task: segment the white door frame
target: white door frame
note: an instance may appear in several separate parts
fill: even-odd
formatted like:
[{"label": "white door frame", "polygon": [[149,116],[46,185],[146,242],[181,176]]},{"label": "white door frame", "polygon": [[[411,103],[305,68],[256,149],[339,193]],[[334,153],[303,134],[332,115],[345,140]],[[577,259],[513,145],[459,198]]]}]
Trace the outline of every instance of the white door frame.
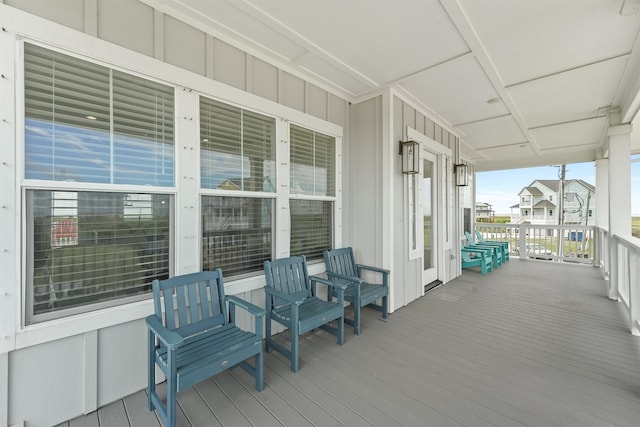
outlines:
[{"label": "white door frame", "polygon": [[[423,274],[421,290],[420,295],[424,294],[424,285],[436,279],[445,282],[445,268],[447,260],[445,258],[446,250],[451,248],[452,219],[450,214],[444,211],[450,208],[451,198],[449,194],[452,190],[450,172],[447,165],[451,165],[453,156],[451,150],[429,137],[410,127],[407,127],[407,138],[420,143],[421,154],[423,150],[436,156],[436,184],[437,194],[435,199],[436,203],[431,214],[436,217],[434,223],[438,225],[434,230],[434,252],[436,256],[436,275],[435,279],[429,274]],[[423,225],[420,217],[417,222],[418,230],[418,245],[421,249],[424,244],[424,238],[422,230]],[[419,197],[422,197],[422,191],[418,191]],[[422,205],[421,199],[418,205]]]}]

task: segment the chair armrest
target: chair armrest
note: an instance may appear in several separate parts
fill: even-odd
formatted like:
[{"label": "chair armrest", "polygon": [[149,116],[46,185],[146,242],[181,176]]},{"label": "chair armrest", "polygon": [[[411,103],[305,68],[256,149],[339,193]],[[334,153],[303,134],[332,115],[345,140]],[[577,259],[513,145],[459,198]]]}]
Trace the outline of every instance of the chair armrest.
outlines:
[{"label": "chair armrest", "polygon": [[291,295],[279,292],[272,288],[268,286],[265,286],[264,289],[267,294],[281,299],[287,302],[295,305],[299,305],[303,302],[305,298],[296,297]]},{"label": "chair armrest", "polygon": [[169,348],[171,349],[175,349],[183,343],[184,339],[181,335],[175,332],[170,331],[163,325],[158,317],[155,314],[147,316],[145,320],[148,327],[155,335],[155,336]]},{"label": "chair armrest", "polygon": [[337,273],[326,271],[326,274],[330,279],[333,278],[344,280],[357,283],[361,283],[364,281],[363,280],[355,276],[350,276],[344,275]]},{"label": "chair armrest", "polygon": [[261,339],[263,338],[263,330],[262,326],[263,318],[266,314],[265,310],[236,296],[229,295],[225,297],[229,305],[230,319],[232,323],[235,323],[235,306],[238,306],[244,309],[255,317],[255,332],[257,336]]},{"label": "chair armrest", "polygon": [[[310,279],[313,287],[314,283],[315,282],[319,282],[328,286],[335,287],[344,291],[348,286],[348,284],[331,280],[316,276],[310,276]],[[354,281],[352,278],[345,276],[345,280],[350,282]]]},{"label": "chair armrest", "polygon": [[390,270],[384,269],[377,267],[360,264],[356,264],[356,268],[361,269],[363,269],[367,270],[384,274],[390,274]]},{"label": "chair armrest", "polygon": [[487,252],[487,250],[480,248],[472,248],[464,247],[460,249],[462,250],[461,251],[475,254],[480,255],[480,256],[483,261],[486,260],[486,256],[492,256],[491,251]]},{"label": "chair armrest", "polygon": [[251,314],[256,316],[261,317],[265,315],[265,311],[264,309],[246,301],[236,296],[232,295],[227,295],[226,300],[231,304],[233,304],[244,309]]},{"label": "chair armrest", "polygon": [[[336,288],[338,293],[338,300],[340,304],[344,304],[344,293],[350,283],[354,281],[347,277],[346,281],[350,282],[349,283],[345,283],[340,281],[334,281],[317,276],[310,276],[310,278],[312,289],[312,294],[317,296],[316,290],[317,282],[321,283],[327,286],[330,292],[331,288]],[[358,287],[360,282],[360,281],[357,282]]]}]

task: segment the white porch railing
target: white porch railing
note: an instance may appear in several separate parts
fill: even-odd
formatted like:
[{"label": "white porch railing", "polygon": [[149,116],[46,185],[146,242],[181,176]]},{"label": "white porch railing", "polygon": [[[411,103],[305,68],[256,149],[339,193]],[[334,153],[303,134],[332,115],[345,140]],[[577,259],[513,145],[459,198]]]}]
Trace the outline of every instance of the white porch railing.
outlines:
[{"label": "white porch railing", "polygon": [[486,240],[509,241],[511,255],[518,256],[522,259],[530,258],[561,262],[567,262],[587,264],[594,264],[597,243],[595,227],[591,226],[569,225],[555,225],[480,223],[476,223],[475,227]]},{"label": "white porch railing", "polygon": [[604,277],[608,284],[609,298],[619,301],[623,303],[629,317],[629,329],[633,335],[640,335],[640,240],[633,237],[627,238],[616,235],[611,235],[608,231],[598,227],[597,230],[598,236],[597,255],[598,265],[603,269]]},{"label": "white porch railing", "polygon": [[486,240],[509,241],[511,254],[524,259],[530,258],[545,259],[551,261],[590,264],[601,269],[608,288],[609,298],[623,303],[629,319],[629,330],[634,335],[640,335],[640,239],[633,237],[624,237],[613,235],[600,227],[568,225],[558,226],[523,224],[498,224],[476,223],[475,227]]}]

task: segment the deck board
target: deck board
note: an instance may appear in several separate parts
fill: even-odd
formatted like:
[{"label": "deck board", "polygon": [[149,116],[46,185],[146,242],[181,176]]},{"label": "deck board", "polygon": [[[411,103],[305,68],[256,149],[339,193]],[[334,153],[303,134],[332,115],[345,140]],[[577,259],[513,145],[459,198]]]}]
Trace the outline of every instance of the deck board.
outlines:
[{"label": "deck board", "polygon": [[[265,354],[265,391],[256,393],[253,379],[240,369],[228,370],[179,394],[178,426],[220,425],[415,426],[635,426],[640,425],[640,338],[631,336],[621,304],[608,299],[598,268],[513,259],[486,276],[469,269],[460,277],[391,314],[385,322],[377,311],[363,308],[362,335],[354,337],[352,328],[345,328],[345,345],[337,346],[334,336],[319,330],[304,335],[300,341],[300,372],[291,373],[288,360],[276,353]],[[146,407],[146,393],[141,391],[92,414],[69,421],[68,425],[121,426],[115,422],[128,422],[131,427],[156,427],[160,422]],[[286,331],[275,338],[284,343],[290,338]]]}]

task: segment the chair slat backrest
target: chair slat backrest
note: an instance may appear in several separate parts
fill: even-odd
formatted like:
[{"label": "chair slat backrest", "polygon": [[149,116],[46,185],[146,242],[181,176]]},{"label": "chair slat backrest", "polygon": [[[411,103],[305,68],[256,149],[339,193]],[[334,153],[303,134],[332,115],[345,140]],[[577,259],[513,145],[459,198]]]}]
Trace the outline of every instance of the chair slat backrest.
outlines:
[{"label": "chair slat backrest", "polygon": [[[306,264],[306,260],[304,256],[296,256],[270,261],[265,261],[264,264],[265,277],[267,286],[271,287],[278,292],[299,297],[311,297],[311,292],[308,273]],[[284,304],[284,301],[277,300],[273,302],[274,307]]]},{"label": "chair slat backrest", "polygon": [[467,231],[465,231],[465,236],[469,244],[474,245],[476,244],[476,242],[471,234]]},{"label": "chair slat backrest", "polygon": [[167,328],[188,336],[193,332],[226,324],[228,320],[225,302],[223,277],[220,268],[213,271],[207,271],[183,275],[164,280],[153,280],[153,289],[155,314],[160,317]]},{"label": "chair slat backrest", "polygon": [[359,277],[352,248],[351,247],[347,247],[324,252],[325,263],[327,271],[347,276],[355,277]]}]

